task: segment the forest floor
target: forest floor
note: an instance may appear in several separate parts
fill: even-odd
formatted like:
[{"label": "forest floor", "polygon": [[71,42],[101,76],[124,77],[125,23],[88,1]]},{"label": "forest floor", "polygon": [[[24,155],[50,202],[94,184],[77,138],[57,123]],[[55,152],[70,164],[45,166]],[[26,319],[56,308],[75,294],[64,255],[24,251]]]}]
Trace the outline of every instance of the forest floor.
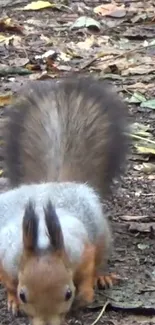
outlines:
[{"label": "forest floor", "polygon": [[[118,325],[129,324],[155,324],[155,212],[154,208],[155,196],[155,90],[154,80],[155,76],[155,6],[154,1],[119,0],[115,2],[105,1],[80,1],[69,0],[48,2],[48,9],[32,8],[32,2],[24,0],[0,0],[0,9],[1,13],[0,28],[0,133],[6,116],[6,106],[11,103],[13,93],[29,80],[53,78],[71,74],[92,74],[98,77],[107,79],[115,85],[117,90],[128,104],[130,120],[132,124],[131,135],[133,142],[129,156],[125,175],[116,190],[108,205],[114,237],[113,253],[109,263],[110,270],[117,272],[122,278],[119,284],[111,289],[97,292],[95,301],[92,305],[68,321],[72,324],[92,324],[97,318],[101,311],[105,310],[99,318],[98,324]],[[14,318],[7,312],[5,288],[0,287],[0,324],[24,324],[28,321],[22,317]],[[1,146],[0,151],[1,160],[0,164],[1,186],[2,192],[7,188],[5,168],[3,157],[3,137],[0,141]],[[38,7],[43,4],[35,1]],[[24,9],[29,4],[31,8]]]}]

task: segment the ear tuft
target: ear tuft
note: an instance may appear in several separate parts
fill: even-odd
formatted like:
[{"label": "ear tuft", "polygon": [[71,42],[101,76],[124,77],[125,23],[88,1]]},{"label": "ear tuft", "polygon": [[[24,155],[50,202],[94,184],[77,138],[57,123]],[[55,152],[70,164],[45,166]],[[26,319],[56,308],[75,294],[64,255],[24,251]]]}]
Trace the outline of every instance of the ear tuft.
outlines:
[{"label": "ear tuft", "polygon": [[54,208],[50,200],[49,200],[46,206],[46,208],[44,208],[45,216],[45,220],[47,228],[51,246],[55,251],[59,250],[63,250],[64,246],[64,242],[63,235],[58,217]]},{"label": "ear tuft", "polygon": [[38,230],[38,220],[37,216],[35,212],[34,202],[30,201],[29,201],[26,206],[24,215],[23,220],[23,239],[24,249],[29,251],[33,251],[35,250],[37,246]]}]

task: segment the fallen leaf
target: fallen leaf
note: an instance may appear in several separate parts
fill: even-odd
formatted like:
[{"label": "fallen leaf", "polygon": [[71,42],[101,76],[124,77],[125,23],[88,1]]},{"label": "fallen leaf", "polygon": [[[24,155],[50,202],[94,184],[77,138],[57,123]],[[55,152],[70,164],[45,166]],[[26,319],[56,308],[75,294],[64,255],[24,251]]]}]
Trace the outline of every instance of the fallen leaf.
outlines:
[{"label": "fallen leaf", "polygon": [[130,75],[144,75],[155,72],[155,67],[146,66],[144,63],[143,66],[136,66],[132,68],[132,67],[129,68],[123,71],[122,71],[121,75],[122,73],[122,77],[123,75],[124,77]]},{"label": "fallen leaf", "polygon": [[4,172],[1,168],[0,171],[0,176],[2,176]]},{"label": "fallen leaf", "polygon": [[0,34],[0,43],[4,42],[5,44],[9,44],[9,41],[14,37],[12,36],[6,36],[2,34]]},{"label": "fallen leaf", "polygon": [[23,10],[39,10],[47,8],[55,8],[56,6],[57,5],[53,3],[53,4],[47,1],[43,1],[39,0],[40,1],[34,1],[30,3],[23,8]]},{"label": "fallen leaf", "polygon": [[89,28],[92,27],[96,27],[99,31],[100,27],[100,23],[94,19],[89,17],[83,16],[81,17],[80,17],[71,25],[71,29],[76,29],[85,27]]},{"label": "fallen leaf", "polygon": [[131,133],[133,132],[135,134],[142,135],[142,136],[151,138],[152,136],[150,132],[147,130],[150,130],[150,126],[149,125],[145,125],[141,123],[135,122],[134,124],[133,122],[130,128],[131,129]]},{"label": "fallen leaf", "polygon": [[155,172],[155,164],[151,163],[143,163],[142,165],[142,169],[141,170],[147,174]]},{"label": "fallen leaf", "polygon": [[134,104],[139,103],[141,103],[145,101],[146,101],[145,95],[144,97],[140,92],[134,92],[134,93],[129,100],[129,103],[136,103]]},{"label": "fallen leaf", "polygon": [[68,54],[64,52],[61,52],[58,57],[58,61],[60,61],[67,62],[71,60],[71,56]]},{"label": "fallen leaf", "polygon": [[155,180],[155,175],[149,175],[148,178],[150,180]]},{"label": "fallen leaf", "polygon": [[9,45],[11,43],[14,47],[19,48],[21,48],[21,37],[16,35],[8,36],[6,36],[2,34],[0,34],[0,43],[4,43],[5,45]]},{"label": "fallen leaf", "polygon": [[28,64],[29,60],[28,58],[18,58],[20,57],[16,58],[12,60],[10,58],[9,64],[10,62],[10,66],[23,67]]},{"label": "fallen leaf", "polygon": [[47,71],[42,71],[38,73],[34,73],[31,75],[29,77],[30,80],[43,80],[50,79],[56,77],[56,75],[52,74],[53,75],[49,74],[48,73]]},{"label": "fallen leaf", "polygon": [[111,3],[111,4],[100,5],[94,8],[94,12],[97,14],[104,16],[109,16],[117,18],[121,18],[125,16],[126,15],[126,11],[124,7],[124,5],[120,6],[118,6],[114,4]]},{"label": "fallen leaf", "polygon": [[42,34],[40,37],[40,39],[44,41],[45,43],[49,45],[53,45],[53,38],[50,38]]},{"label": "fallen leaf", "polygon": [[137,82],[137,83],[130,85],[126,85],[126,89],[133,91],[136,89],[136,91],[139,90],[141,94],[144,93],[149,89],[154,89],[154,84],[152,83],[146,84],[143,82]]},{"label": "fallen leaf", "polygon": [[137,246],[140,250],[144,250],[150,247],[149,245],[139,243]]},{"label": "fallen leaf", "polygon": [[123,215],[125,216],[120,216],[119,218],[124,221],[136,221],[146,219],[149,217],[145,215],[140,216],[138,215],[133,216],[127,215]]},{"label": "fallen leaf", "polygon": [[136,149],[139,154],[150,155],[155,155],[155,148],[148,147],[140,146],[136,144],[134,145]]},{"label": "fallen leaf", "polygon": [[1,68],[0,66],[0,77],[2,77],[10,75],[27,75],[32,73],[32,72],[25,68],[19,67],[3,67]]},{"label": "fallen leaf", "polygon": [[72,67],[68,65],[58,65],[57,68],[58,71],[71,71],[72,69]]},{"label": "fallen leaf", "polygon": [[57,52],[56,51],[51,49],[52,50],[49,50],[43,54],[42,55],[41,57],[44,59],[50,58],[55,59],[57,55]]},{"label": "fallen leaf", "polygon": [[146,223],[142,223],[134,222],[132,223],[129,224],[129,229],[132,233],[132,231],[134,232],[136,231],[144,233],[149,233],[153,231],[155,231],[155,222]]},{"label": "fallen leaf", "polygon": [[142,164],[140,165],[135,165],[133,166],[134,170],[141,171],[143,171],[143,168]]},{"label": "fallen leaf", "polygon": [[0,32],[8,32],[6,31],[10,32],[9,31],[18,33],[23,34],[24,28],[11,18],[7,17],[0,19]]},{"label": "fallen leaf", "polygon": [[150,148],[152,145],[152,148],[155,148],[155,142],[153,136],[151,132],[136,129],[132,131],[132,128],[128,135],[134,140],[138,142],[138,146],[142,147],[146,146],[144,147]]},{"label": "fallen leaf", "polygon": [[144,108],[155,109],[155,99],[151,99],[149,100],[143,101],[140,106],[142,108]]},{"label": "fallen leaf", "polygon": [[25,65],[25,68],[30,71],[32,72],[35,71],[40,71],[41,70],[41,66],[40,65],[36,63],[35,65],[35,63],[33,64],[29,63]]},{"label": "fallen leaf", "polygon": [[95,41],[94,35],[91,35],[91,37],[86,38],[85,41],[81,42],[78,42],[76,45],[81,49],[89,50],[93,45],[94,45]]},{"label": "fallen leaf", "polygon": [[140,162],[140,161],[144,162],[145,160],[145,162],[149,161],[149,156],[144,155],[146,156],[142,155],[144,156],[138,154],[138,152],[136,155],[136,153],[133,155],[129,155],[129,159],[133,161],[137,161]]},{"label": "fallen leaf", "polygon": [[20,36],[14,35],[13,36],[11,40],[11,44],[15,47],[21,49],[21,46],[23,48],[22,42],[23,42],[22,38]]},{"label": "fallen leaf", "polygon": [[1,107],[7,105],[11,103],[12,97],[12,93],[8,92],[10,93],[0,94],[0,105]]}]

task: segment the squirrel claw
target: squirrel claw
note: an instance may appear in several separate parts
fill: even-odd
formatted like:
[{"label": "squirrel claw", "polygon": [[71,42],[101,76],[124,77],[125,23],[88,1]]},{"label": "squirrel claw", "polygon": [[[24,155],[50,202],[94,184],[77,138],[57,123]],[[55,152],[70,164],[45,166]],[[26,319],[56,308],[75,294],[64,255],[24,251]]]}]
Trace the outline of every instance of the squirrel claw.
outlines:
[{"label": "squirrel claw", "polygon": [[17,299],[16,296],[15,296],[12,294],[8,293],[7,301],[7,305],[8,311],[12,313],[13,316],[17,316],[19,311],[19,304]]},{"label": "squirrel claw", "polygon": [[97,276],[96,281],[96,285],[101,289],[108,288],[106,287],[110,288],[114,285],[118,283],[120,281],[120,277],[116,274],[114,273],[110,273],[106,275]]}]

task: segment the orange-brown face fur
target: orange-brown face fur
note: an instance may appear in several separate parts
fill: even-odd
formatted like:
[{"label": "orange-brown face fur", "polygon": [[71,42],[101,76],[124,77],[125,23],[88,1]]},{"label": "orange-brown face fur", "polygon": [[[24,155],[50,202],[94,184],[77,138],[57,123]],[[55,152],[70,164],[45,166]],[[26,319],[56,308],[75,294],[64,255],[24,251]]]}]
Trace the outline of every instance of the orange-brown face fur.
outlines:
[{"label": "orange-brown face fur", "polygon": [[39,219],[35,211],[35,208],[32,202],[27,204],[23,220],[23,252],[20,265],[18,277],[18,286],[17,293],[20,305],[19,307],[31,318],[33,325],[60,325],[66,314],[69,310],[74,299],[75,293],[75,288],[72,279],[72,274],[69,265],[67,256],[65,252],[64,241],[62,232],[58,217],[50,201],[49,202],[44,210],[45,218],[45,222],[47,229],[47,234],[49,238],[49,246],[45,249],[39,249],[38,244],[38,238],[40,234],[38,230]]},{"label": "orange-brown face fur", "polygon": [[[63,261],[62,256],[58,254],[53,254],[47,253],[47,254],[29,257],[28,259],[25,258],[23,259],[24,263],[21,270],[19,274],[18,295],[19,300],[21,305],[21,309],[25,311],[25,313],[31,317],[33,324],[44,324],[59,325],[62,321],[65,315],[69,310],[72,304],[74,298],[75,290],[74,285],[72,281],[72,277],[71,270],[69,270]],[[20,293],[24,293],[26,301],[24,304],[20,298]],[[66,299],[67,292],[71,291],[71,297],[68,299]]]}]

